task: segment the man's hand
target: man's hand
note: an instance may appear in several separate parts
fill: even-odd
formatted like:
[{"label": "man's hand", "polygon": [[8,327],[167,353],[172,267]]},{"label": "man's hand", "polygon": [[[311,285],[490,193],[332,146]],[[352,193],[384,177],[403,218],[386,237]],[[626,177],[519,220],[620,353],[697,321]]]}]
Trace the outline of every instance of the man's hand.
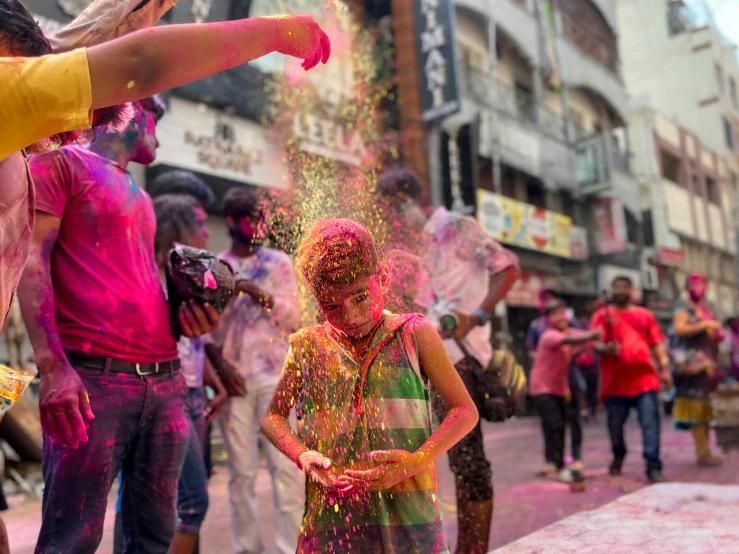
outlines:
[{"label": "man's hand", "polygon": [[213,306],[205,302],[202,308],[197,301],[192,299],[188,302],[183,302],[180,308],[178,316],[183,335],[190,338],[196,338],[208,333],[214,328],[219,319],[219,315]]},{"label": "man's hand", "polygon": [[218,374],[221,381],[228,397],[244,397],[247,393],[244,377],[230,364],[224,360],[218,370]]},{"label": "man's hand", "polygon": [[465,338],[470,331],[479,325],[479,321],[476,317],[453,310],[453,313],[458,317],[458,324],[454,331],[450,332],[444,331],[440,331],[440,335],[445,339],[450,339],[461,340]]},{"label": "man's hand", "polygon": [[621,344],[617,341],[612,341],[606,344],[606,348],[604,354],[618,358],[621,354]]},{"label": "man's hand", "polygon": [[346,470],[345,474],[348,484],[373,491],[382,491],[387,490],[418,473],[423,468],[415,454],[404,450],[397,449],[393,450],[373,451],[370,456],[372,461],[379,463],[376,467],[369,470]]},{"label": "man's hand", "polygon": [[328,61],[331,49],[329,38],[312,17],[303,14],[272,17],[277,26],[275,51],[304,60],[302,67],[306,70],[313,68],[321,61],[324,65]]},{"label": "man's hand", "polygon": [[669,368],[663,368],[660,372],[659,376],[662,388],[662,390],[666,392],[672,389],[673,385],[673,378]]},{"label": "man's hand", "polygon": [[599,341],[602,337],[602,330],[600,329],[594,329],[588,333],[590,340],[595,341]]},{"label": "man's hand", "polygon": [[210,425],[221,413],[228,397],[229,396],[224,386],[221,386],[219,390],[216,391],[216,395],[208,404],[206,411],[206,425]]},{"label": "man's hand", "polygon": [[274,300],[271,295],[257,286],[253,281],[246,279],[240,279],[235,282],[233,296],[236,297],[243,293],[249,295],[257,302],[264,307],[270,309],[274,306]]},{"label": "man's hand", "polygon": [[87,443],[88,439],[87,431],[88,425],[95,418],[91,409],[87,392],[77,372],[68,365],[60,369],[42,372],[40,380],[39,401],[40,420],[43,428],[50,438],[57,441],[70,448],[77,448],[81,444]]}]

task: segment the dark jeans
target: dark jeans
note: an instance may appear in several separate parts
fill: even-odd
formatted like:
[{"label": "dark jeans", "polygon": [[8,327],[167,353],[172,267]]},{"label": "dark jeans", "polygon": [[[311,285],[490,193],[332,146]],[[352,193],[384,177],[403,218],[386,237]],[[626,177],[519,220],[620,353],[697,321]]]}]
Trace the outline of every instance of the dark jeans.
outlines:
[{"label": "dark jeans", "polygon": [[87,443],[73,449],[64,446],[45,435],[43,469],[45,484],[42,511],[42,524],[36,549],[36,554],[93,554],[101,541],[109,491],[120,470],[123,474],[122,520],[127,553],[167,554],[175,529],[175,506],[178,480],[185,454],[188,432],[183,402],[187,387],[183,376],[177,372],[144,377],[125,374],[116,374],[77,367],[77,371],[88,393],[95,418],[90,424]]},{"label": "dark jeans", "polygon": [[596,414],[598,403],[599,378],[600,374],[599,368],[598,365],[587,367],[582,367],[581,371],[586,383],[586,400],[589,416],[593,418]]},{"label": "dark jeans", "polygon": [[[460,493],[473,502],[492,500],[493,496],[492,471],[491,465],[485,454],[480,420],[474,429],[447,452],[452,473],[454,473],[458,497]],[[474,358],[468,357],[455,366],[462,380],[470,392],[477,382],[472,375],[472,364],[481,365]],[[433,391],[433,405],[437,418],[441,421],[446,415],[447,411],[438,393]],[[477,398],[477,394],[471,394],[472,398]]]},{"label": "dark jeans", "polygon": [[564,469],[565,431],[565,427],[567,415],[567,402],[565,397],[548,394],[536,395],[531,397],[535,408],[540,415],[544,442],[544,449],[546,462],[553,464],[559,470]]},{"label": "dark jeans", "polygon": [[[576,461],[582,461],[582,422],[581,411],[583,398],[584,394],[585,382],[578,367],[573,367],[570,372],[569,379],[569,384],[571,392],[571,399],[566,405],[566,416],[567,422],[570,428],[571,450],[572,458]],[[553,460],[546,459],[548,463],[552,463]]]},{"label": "dark jeans", "polygon": [[611,439],[614,457],[617,460],[623,460],[627,452],[624,436],[624,425],[632,408],[636,408],[642,430],[643,442],[643,455],[646,462],[646,470],[648,475],[662,471],[662,464],[660,458],[660,419],[658,399],[656,390],[631,397],[620,397],[614,396],[606,398],[605,403],[608,415],[608,427]]},{"label": "dark jeans", "polygon": [[208,477],[203,454],[203,447],[205,432],[205,423],[203,390],[191,388],[186,399],[186,411],[190,432],[186,457],[178,485],[177,518],[177,531],[183,533],[198,534],[208,508],[208,498],[207,485]]}]

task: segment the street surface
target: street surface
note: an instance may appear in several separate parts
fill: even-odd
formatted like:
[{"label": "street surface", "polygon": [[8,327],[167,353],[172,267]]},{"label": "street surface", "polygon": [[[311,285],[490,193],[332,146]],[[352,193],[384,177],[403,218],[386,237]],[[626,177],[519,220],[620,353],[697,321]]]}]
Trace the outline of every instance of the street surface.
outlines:
[{"label": "street surface", "polygon": [[[586,492],[572,493],[567,485],[534,477],[542,462],[542,442],[538,418],[525,418],[503,424],[484,424],[486,450],[493,461],[496,502],[490,549],[504,545],[579,511],[593,509],[645,485],[643,471],[640,431],[633,412],[628,425],[629,454],[624,467],[624,477],[612,478],[606,474],[611,457],[603,413],[598,424],[584,425],[584,460],[589,481]],[[739,484],[739,457],[732,455],[722,467],[709,469],[699,468],[695,465],[692,438],[689,433],[674,431],[671,420],[664,418],[663,423],[662,452],[666,475],[671,481],[724,484]],[[224,554],[232,552],[229,517],[227,470],[220,466],[211,481],[210,494],[210,509],[201,534],[201,554]],[[8,528],[12,554],[32,554],[40,523],[41,501],[17,496],[9,499],[12,508],[2,516]],[[446,537],[451,546],[456,542],[456,521],[453,480],[445,457],[439,461],[440,496],[444,507]],[[272,500],[270,480],[267,471],[263,468],[257,484],[262,507],[260,522],[267,554],[276,554],[271,536]],[[112,538],[114,497],[111,493],[104,537],[99,552],[107,554],[112,552]]]}]

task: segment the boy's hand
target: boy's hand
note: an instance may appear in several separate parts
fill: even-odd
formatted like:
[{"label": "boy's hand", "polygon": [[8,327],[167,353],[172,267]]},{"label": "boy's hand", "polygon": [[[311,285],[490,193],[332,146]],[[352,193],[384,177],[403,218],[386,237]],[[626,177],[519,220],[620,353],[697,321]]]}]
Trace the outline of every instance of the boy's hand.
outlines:
[{"label": "boy's hand", "polygon": [[299,58],[304,60],[302,67],[306,70],[313,68],[320,62],[326,64],[329,58],[331,49],[329,38],[312,17],[304,14],[296,14],[298,15],[280,16],[272,18],[277,22],[277,42],[275,50],[283,54]]},{"label": "boy's hand", "polygon": [[416,454],[404,450],[396,449],[394,450],[373,451],[370,456],[373,461],[379,463],[376,467],[369,470],[345,470],[346,481],[356,487],[375,491],[384,491],[413,476],[422,469]]},{"label": "boy's hand", "polygon": [[302,453],[298,458],[298,465],[300,469],[304,471],[309,478],[329,489],[337,489],[344,493],[351,489],[352,485],[348,483],[344,476],[336,477],[331,470],[333,466],[333,462],[327,457],[316,451],[311,450]]}]

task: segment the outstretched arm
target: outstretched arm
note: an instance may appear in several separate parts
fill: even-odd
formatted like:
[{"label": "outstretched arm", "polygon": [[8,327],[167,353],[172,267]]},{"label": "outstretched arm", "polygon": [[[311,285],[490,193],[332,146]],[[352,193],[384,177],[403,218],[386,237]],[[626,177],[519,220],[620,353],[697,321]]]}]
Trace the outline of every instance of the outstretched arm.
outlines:
[{"label": "outstretched arm", "polygon": [[260,17],[217,23],[163,26],[142,30],[104,44],[87,49],[92,91],[92,108],[96,109],[138,100],[249,62],[272,52],[278,52],[306,60],[302,66],[307,70],[321,62],[326,63],[330,53],[329,39],[312,17],[304,15],[273,17]]}]

